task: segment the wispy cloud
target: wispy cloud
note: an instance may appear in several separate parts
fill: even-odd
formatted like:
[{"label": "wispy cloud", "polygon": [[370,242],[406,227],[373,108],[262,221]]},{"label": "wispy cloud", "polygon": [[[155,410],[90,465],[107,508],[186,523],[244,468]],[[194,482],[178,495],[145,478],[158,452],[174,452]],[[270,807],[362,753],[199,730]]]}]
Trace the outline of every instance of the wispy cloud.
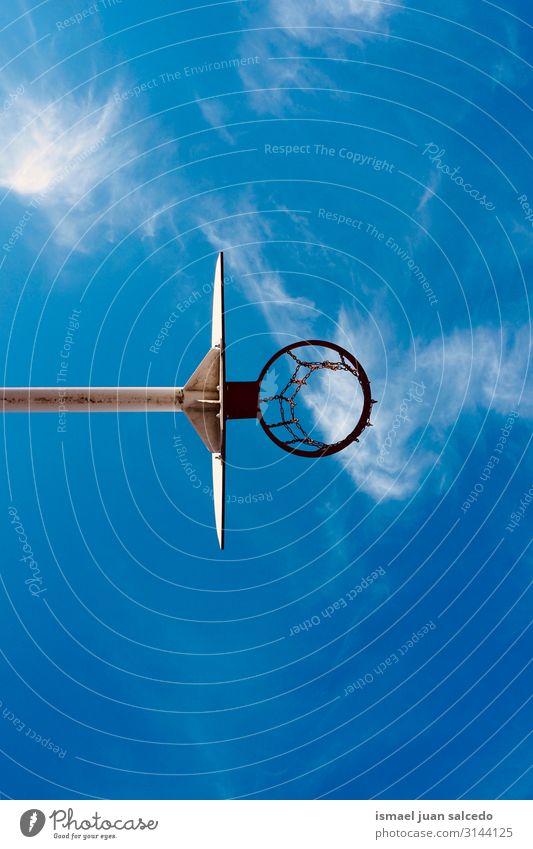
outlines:
[{"label": "wispy cloud", "polygon": [[202,99],[198,101],[198,106],[205,122],[211,127],[217,129],[221,138],[229,144],[233,144],[235,140],[231,133],[226,129],[225,124],[230,122],[231,118],[231,114],[226,106],[219,99]]},{"label": "wispy cloud", "polygon": [[[481,326],[471,329],[456,329],[432,340],[416,339],[410,348],[398,341],[399,333],[378,305],[369,310],[370,319],[342,308],[337,319],[338,332],[335,341],[354,353],[364,366],[372,382],[372,394],[379,402],[373,409],[373,429],[366,431],[359,444],[336,455],[358,487],[376,499],[405,499],[416,491],[426,473],[439,456],[450,431],[462,416],[481,417],[488,411],[504,416],[519,407],[521,416],[533,418],[533,395],[524,390],[530,355],[530,333],[528,327],[499,329]],[[287,340],[287,333],[299,339],[319,336],[320,317],[312,299],[295,294],[284,275],[270,270],[268,263],[267,244],[274,235],[271,215],[260,214],[253,196],[249,194],[230,210],[225,200],[210,200],[208,215],[202,207],[203,231],[213,248],[238,247],[231,255],[232,272],[240,282],[246,297],[260,308],[273,335],[283,330],[283,345]],[[325,388],[319,381],[306,388],[300,399],[315,416],[315,423],[329,441],[338,440],[341,423],[346,434],[355,418],[353,386],[349,382],[331,380]],[[334,411],[329,424],[324,415],[324,388],[331,394],[327,404],[328,414]],[[305,228],[293,213],[287,213],[296,225]]]},{"label": "wispy cloud", "polygon": [[[332,27],[341,27],[345,30],[351,28],[381,22],[390,12],[390,8],[374,0],[346,0],[342,4],[335,0],[309,0],[305,3],[290,2],[280,3],[276,0],[272,0],[268,5],[270,19],[287,31],[294,37],[308,44],[323,44],[329,35],[315,28]],[[359,38],[355,33],[344,37],[351,39]]]},{"label": "wispy cloud", "polygon": [[[388,20],[394,10],[376,0],[346,0],[342,4],[336,0],[311,0],[301,2],[270,0],[258,9],[242,8],[251,29],[243,38],[241,48],[242,55],[258,55],[262,57],[261,64],[241,67],[240,75],[247,90],[262,89],[250,95],[253,107],[258,114],[268,113],[279,114],[290,108],[292,113],[302,111],[301,102],[296,102],[285,88],[332,87],[331,79],[324,70],[324,63],[316,63],[312,59],[296,58],[304,51],[319,48],[320,55],[343,58],[353,45],[359,46],[373,36],[373,32],[382,33],[387,32]],[[256,27],[261,28],[259,32],[252,31]]]},{"label": "wispy cloud", "polygon": [[[342,311],[339,317],[340,332],[338,341],[356,354],[367,369],[372,380],[373,395],[379,402],[373,413],[374,428],[366,433],[359,444],[337,456],[361,490],[377,499],[404,499],[418,488],[424,475],[439,456],[450,430],[464,414],[483,415],[490,410],[503,416],[519,408],[521,416],[533,417],[533,396],[524,389],[531,351],[529,328],[497,330],[489,327],[477,327],[473,331],[459,330],[429,342],[417,341],[414,351],[399,347],[392,328],[387,329],[386,322],[379,325],[384,329],[385,355],[380,354],[374,328],[366,321]],[[348,417],[353,398],[346,390],[335,397],[340,418]],[[319,399],[311,398],[308,403],[316,405]],[[330,439],[335,436],[332,425]]]},{"label": "wispy cloud", "polygon": [[424,191],[417,206],[416,211],[421,217],[423,222],[425,223],[429,220],[429,216],[426,214],[427,208],[430,203],[438,193],[438,191],[441,181],[440,173],[431,176],[430,182]]},{"label": "wispy cloud", "polygon": [[0,185],[24,197],[41,196],[44,204],[60,203],[71,204],[80,197],[108,171],[109,151],[102,150],[117,124],[116,110],[110,101],[98,107],[89,101],[77,102],[71,100],[45,104],[37,102],[30,93],[24,93],[14,103],[0,126],[0,141],[4,155],[0,164]]},{"label": "wispy cloud", "polygon": [[287,217],[294,221],[298,220],[298,214],[279,207],[273,212],[259,210],[250,190],[240,194],[238,202],[230,207],[227,199],[211,197],[197,206],[195,211],[196,219],[209,243],[216,250],[235,248],[231,253],[231,263],[232,273],[241,287],[248,301],[256,304],[261,309],[274,336],[283,329],[284,344],[287,344],[287,335],[293,335],[297,339],[307,334],[313,324],[315,305],[310,298],[292,295],[281,275],[272,269],[266,258],[266,247],[274,235],[272,215]]},{"label": "wispy cloud", "polygon": [[[39,211],[54,229],[55,241],[73,245],[103,211],[100,230],[105,238],[114,238],[117,229],[135,225],[144,219],[155,201],[150,192],[143,193],[143,198],[130,197],[127,204],[120,203],[143,179],[141,173],[127,163],[134,160],[142,150],[143,134],[119,133],[124,121],[123,107],[110,97],[100,98],[92,90],[82,96],[68,95],[58,98],[58,91],[35,94],[31,87],[17,86],[12,92],[22,92],[14,97],[5,80],[0,89],[0,98],[8,104],[0,118],[0,147],[2,154],[0,165],[0,187],[25,206]],[[115,211],[105,212],[118,201]]]}]

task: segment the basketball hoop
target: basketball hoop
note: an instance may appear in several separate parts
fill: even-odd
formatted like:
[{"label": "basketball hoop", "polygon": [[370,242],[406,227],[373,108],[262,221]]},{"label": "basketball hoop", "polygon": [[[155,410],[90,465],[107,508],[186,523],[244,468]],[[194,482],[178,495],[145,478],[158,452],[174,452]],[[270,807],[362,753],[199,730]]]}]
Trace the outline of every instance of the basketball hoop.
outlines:
[{"label": "basketball hoop", "polygon": [[[308,340],[291,344],[281,349],[266,363],[259,377],[259,397],[258,418],[264,431],[277,446],[290,453],[311,458],[328,456],[339,452],[358,439],[363,430],[370,425],[370,416],[373,403],[369,380],[363,368],[353,355],[340,346],[333,343],[316,340]],[[353,430],[341,439],[328,443],[314,437],[303,424],[297,408],[298,403],[302,401],[300,394],[308,384],[311,377],[322,370],[349,373],[354,379],[354,389],[360,389],[362,394],[362,406],[360,415]],[[261,389],[264,379],[276,362],[287,355],[291,359],[294,370],[281,390],[271,395],[263,395]],[[299,348],[325,348],[335,354],[333,359],[311,359],[303,354],[299,356],[295,353]],[[272,408],[272,404],[276,414],[273,421],[267,421],[265,416]],[[287,436],[282,438],[283,431]]]},{"label": "basketball hoop", "polygon": [[[65,390],[61,401],[67,412],[143,412],[184,413],[212,456],[213,492],[216,528],[220,547],[224,547],[226,464],[226,422],[233,419],[257,419],[269,438],[281,449],[295,455],[311,458],[325,457],[337,453],[356,441],[369,423],[373,403],[369,380],[363,368],[353,355],[337,344],[313,340],[301,341],[284,347],[267,362],[257,381],[226,381],[226,362],[224,290],[224,259],[220,252],[215,269],[211,331],[211,346],[183,387],[72,387]],[[0,412],[57,412],[57,387],[2,387],[0,391]],[[323,414],[326,401],[331,395],[334,407],[333,415],[324,414],[328,435],[335,429],[342,406],[348,404],[350,415],[354,403],[361,410],[355,415],[356,425],[346,435],[328,442],[318,437],[317,422],[305,423],[303,414],[314,408]],[[304,394],[311,380],[333,372],[352,380],[339,391],[323,393],[320,386],[318,394]],[[280,391],[275,380],[263,381],[275,363],[280,364],[285,356],[290,368],[288,379],[282,378]],[[315,348],[330,351],[323,357]],[[308,349],[297,355],[299,349]]]}]

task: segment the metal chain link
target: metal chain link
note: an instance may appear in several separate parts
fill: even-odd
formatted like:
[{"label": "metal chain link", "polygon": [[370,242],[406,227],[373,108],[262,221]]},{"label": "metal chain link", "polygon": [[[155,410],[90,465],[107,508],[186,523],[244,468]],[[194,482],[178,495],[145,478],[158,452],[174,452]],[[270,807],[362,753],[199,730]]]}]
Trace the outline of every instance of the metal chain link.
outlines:
[{"label": "metal chain link", "polygon": [[[308,445],[320,449],[328,448],[329,444],[314,439],[305,431],[296,414],[296,403],[295,399],[302,387],[306,385],[309,378],[316,370],[327,369],[333,371],[350,371],[359,381],[359,374],[357,369],[345,360],[341,353],[339,362],[325,360],[320,362],[301,360],[291,351],[286,352],[297,364],[295,371],[281,392],[271,396],[260,398],[260,402],[265,404],[274,401],[278,401],[279,405],[281,421],[271,424],[265,424],[270,429],[285,427],[292,438],[284,441],[288,445]],[[288,404],[290,411],[290,418],[286,416],[284,404]],[[304,376],[299,376],[301,368],[306,370]],[[287,394],[292,386],[296,387],[291,394]]]}]

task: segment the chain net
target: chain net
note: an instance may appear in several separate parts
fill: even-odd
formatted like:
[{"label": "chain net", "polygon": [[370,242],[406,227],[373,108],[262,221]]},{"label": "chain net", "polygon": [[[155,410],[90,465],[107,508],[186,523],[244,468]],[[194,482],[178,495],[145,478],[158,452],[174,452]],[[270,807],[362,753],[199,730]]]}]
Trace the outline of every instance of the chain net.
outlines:
[{"label": "chain net", "polygon": [[280,420],[271,424],[265,422],[266,427],[272,430],[284,427],[288,432],[289,438],[281,440],[287,445],[300,445],[311,446],[318,450],[330,448],[330,443],[326,443],[311,437],[299,420],[296,409],[298,392],[307,384],[309,379],[316,371],[324,369],[349,372],[360,382],[359,372],[353,365],[346,360],[343,354],[339,353],[339,360],[308,361],[299,358],[291,351],[287,351],[286,355],[291,357],[296,362],[296,367],[289,380],[282,390],[272,395],[260,398],[261,409],[264,410],[268,403],[277,402],[279,406]]}]

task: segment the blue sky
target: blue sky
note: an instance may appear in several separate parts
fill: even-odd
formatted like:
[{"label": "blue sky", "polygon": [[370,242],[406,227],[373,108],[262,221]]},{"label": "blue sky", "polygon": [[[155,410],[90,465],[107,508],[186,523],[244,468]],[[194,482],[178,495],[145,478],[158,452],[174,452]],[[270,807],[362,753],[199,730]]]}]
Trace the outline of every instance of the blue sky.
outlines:
[{"label": "blue sky", "polygon": [[[0,793],[13,798],[527,798],[531,793],[527,679],[531,396],[527,380],[530,348],[529,276],[533,197],[528,127],[530,10],[523,0],[425,3],[424,10],[375,0],[199,3],[57,2],[6,6],[1,10],[2,105],[0,109],[1,275],[0,341],[5,385],[56,385],[66,341],[68,385],[182,385],[209,345],[210,289],[217,252],[225,250],[229,379],[253,379],[278,346],[303,338],[332,339],[355,353],[373,382],[374,422],[358,446],[316,463],[281,453],[252,421],[230,424],[226,551],[217,551],[210,495],[210,458],[186,421],[169,415],[69,416],[61,432],[57,416],[7,416],[2,427],[4,496],[1,640]],[[39,572],[39,593],[32,594],[19,540],[21,527]],[[173,309],[180,315],[156,355],[150,349]],[[351,401],[342,390],[334,400],[341,417]]]}]

